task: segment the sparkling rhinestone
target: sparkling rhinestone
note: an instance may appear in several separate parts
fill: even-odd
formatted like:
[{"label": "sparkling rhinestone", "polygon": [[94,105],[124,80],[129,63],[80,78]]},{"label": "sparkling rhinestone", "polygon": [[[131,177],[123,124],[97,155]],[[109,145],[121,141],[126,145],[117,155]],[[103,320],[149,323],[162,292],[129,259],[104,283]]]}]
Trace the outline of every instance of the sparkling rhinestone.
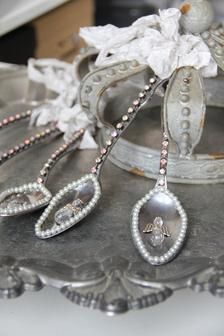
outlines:
[{"label": "sparkling rhinestone", "polygon": [[165,184],[165,182],[162,178],[160,181],[159,179],[159,184],[160,186],[164,186]]},{"label": "sparkling rhinestone", "polygon": [[167,148],[169,144],[168,141],[163,141],[162,144],[162,146],[166,148],[166,146]]},{"label": "sparkling rhinestone", "polygon": [[162,152],[161,152],[163,156],[166,156],[168,154],[167,150],[162,150]]},{"label": "sparkling rhinestone", "polygon": [[139,100],[135,100],[134,102],[133,100],[133,105],[135,106],[139,106],[140,103]]},{"label": "sparkling rhinestone", "polygon": [[94,175],[97,171],[97,167],[95,165],[94,167],[92,167],[91,171]]},{"label": "sparkling rhinestone", "polygon": [[129,119],[127,115],[124,115],[122,118],[123,121],[128,121],[128,119]]},{"label": "sparkling rhinestone", "polygon": [[134,112],[134,111],[133,107],[129,107],[128,110],[129,115],[130,114]]},{"label": "sparkling rhinestone", "polygon": [[99,158],[96,158],[95,162],[96,160],[96,163],[100,163],[101,162],[101,158],[97,157]]},{"label": "sparkling rhinestone", "polygon": [[151,83],[149,84],[153,84],[157,81],[156,80],[155,78],[150,78],[149,82]]},{"label": "sparkling rhinestone", "polygon": [[42,176],[46,176],[47,174],[46,170],[44,169],[43,168],[40,172],[40,173]]},{"label": "sparkling rhinestone", "polygon": [[43,183],[44,181],[45,180],[41,177],[38,177],[37,180],[38,183]]},{"label": "sparkling rhinestone", "polygon": [[107,146],[111,146],[112,145],[112,141],[111,140],[107,140],[106,143]]},{"label": "sparkling rhinestone", "polygon": [[160,168],[160,174],[163,175],[164,175],[166,171],[164,171],[166,170],[162,168],[161,170]]},{"label": "sparkling rhinestone", "polygon": [[150,90],[150,86],[149,85],[145,85],[144,90],[148,92]]},{"label": "sparkling rhinestone", "polygon": [[105,155],[107,152],[106,148],[102,148],[101,153],[103,155]]},{"label": "sparkling rhinestone", "polygon": [[69,220],[73,217],[74,213],[70,208],[66,206],[66,207],[63,208],[58,210],[55,214],[54,218],[56,223],[60,225],[61,224],[63,224]]},{"label": "sparkling rhinestone", "polygon": [[145,93],[144,92],[140,92],[139,95],[140,100],[141,99],[145,97]]},{"label": "sparkling rhinestone", "polygon": [[116,126],[117,129],[122,129],[124,125],[122,124],[124,123],[118,123]]},{"label": "sparkling rhinestone", "polygon": [[111,134],[112,137],[115,138],[119,135],[118,134],[116,131],[113,131]]},{"label": "sparkling rhinestone", "polygon": [[161,159],[161,161],[160,161],[162,166],[165,166],[167,164],[167,160],[165,159]]}]

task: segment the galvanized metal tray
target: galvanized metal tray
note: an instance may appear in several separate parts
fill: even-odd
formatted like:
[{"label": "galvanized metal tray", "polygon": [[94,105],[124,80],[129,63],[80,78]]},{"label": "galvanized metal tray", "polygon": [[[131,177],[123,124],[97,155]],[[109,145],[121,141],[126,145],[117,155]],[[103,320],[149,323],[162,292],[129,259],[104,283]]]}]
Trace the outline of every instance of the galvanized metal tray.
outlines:
[{"label": "galvanized metal tray", "polygon": [[[0,220],[0,297],[5,298],[17,297],[27,290],[37,291],[46,286],[53,286],[71,301],[82,306],[98,309],[111,315],[153,306],[169,298],[177,289],[190,288],[196,292],[207,291],[218,297],[224,297],[224,249],[223,245],[224,229],[223,199],[224,189],[222,184],[197,186],[172,184],[170,188],[183,203],[189,218],[189,231],[185,246],[180,255],[171,263],[161,267],[153,267],[144,262],[138,254],[131,240],[130,225],[130,215],[133,204],[155,183],[143,177],[130,174],[115,166],[111,162],[107,162],[104,172],[102,182],[104,192],[101,202],[96,210],[81,223],[74,228],[55,238],[44,241],[37,239],[34,234],[34,225],[40,213],[13,219]],[[42,163],[61,140],[56,139],[38,145],[33,149],[21,155],[0,167],[0,188],[23,184],[34,179]],[[24,97],[31,97],[35,100],[44,100],[46,94],[31,90],[26,77],[26,70],[2,75],[0,80],[1,116],[16,111],[20,111],[30,105],[31,100]],[[63,159],[49,177],[49,188],[54,193],[70,181],[79,177],[91,167],[96,152],[89,150],[77,152]],[[0,132],[0,150],[24,138],[25,121],[22,125]],[[139,116],[139,122],[145,123],[140,119],[145,117],[144,113]],[[38,98],[34,95],[34,91],[39,93]],[[134,128],[128,132],[135,132]],[[27,134],[33,133],[30,129]]]}]

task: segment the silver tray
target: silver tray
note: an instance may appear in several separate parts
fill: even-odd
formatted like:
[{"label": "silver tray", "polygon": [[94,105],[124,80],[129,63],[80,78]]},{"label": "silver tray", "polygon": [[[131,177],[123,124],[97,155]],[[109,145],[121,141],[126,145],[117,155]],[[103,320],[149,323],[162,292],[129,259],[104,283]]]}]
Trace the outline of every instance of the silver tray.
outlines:
[{"label": "silver tray", "polygon": [[[174,184],[169,187],[182,201],[189,216],[189,231],[186,243],[180,255],[170,264],[160,267],[153,267],[144,262],[138,254],[131,240],[129,216],[133,205],[155,183],[145,178],[130,174],[107,162],[104,172],[102,183],[104,192],[102,200],[97,209],[81,223],[74,228],[55,238],[46,241],[38,240],[34,234],[34,224],[40,214],[40,212],[22,218],[1,220],[0,227],[0,298],[14,298],[28,290],[37,291],[46,286],[56,287],[66,298],[75,303],[90,308],[98,309],[111,315],[149,307],[162,302],[170,297],[177,289],[190,288],[197,292],[207,291],[218,297],[224,297],[224,250],[223,245],[224,229],[223,200],[224,190],[223,185],[209,185],[197,186]],[[43,162],[61,140],[56,139],[38,145],[33,149],[21,155],[0,167],[0,185],[1,189],[7,186],[19,184],[33,180]],[[31,97],[45,99],[45,95],[32,85],[31,91],[25,69],[18,72],[2,75],[0,79],[1,116],[13,111],[20,111],[31,104],[23,97]],[[49,177],[49,188],[54,193],[70,181],[79,177],[90,168],[96,153],[92,150],[77,152],[73,155],[63,159]],[[23,125],[16,127],[12,126],[10,131],[1,131],[0,150],[24,138],[25,120]],[[2,93],[8,93],[8,100]],[[34,132],[29,129],[28,134]]]}]

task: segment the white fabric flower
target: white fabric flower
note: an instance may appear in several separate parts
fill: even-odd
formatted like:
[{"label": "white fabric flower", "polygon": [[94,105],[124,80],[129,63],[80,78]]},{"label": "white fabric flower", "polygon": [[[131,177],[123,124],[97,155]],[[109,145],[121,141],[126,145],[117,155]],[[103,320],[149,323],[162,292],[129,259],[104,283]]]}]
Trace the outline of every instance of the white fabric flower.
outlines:
[{"label": "white fabric flower", "polygon": [[73,74],[74,72],[73,65],[54,59],[38,59],[40,60],[30,59],[28,63],[28,76],[32,81],[44,84],[46,88],[57,93],[58,95],[55,99],[49,100],[33,109],[31,117],[30,126],[43,126],[54,121],[57,125],[57,126],[64,134],[65,141],[69,140],[76,130],[77,131],[82,128],[86,130],[81,142],[79,148],[84,149],[98,148],[93,136],[95,133],[95,120],[89,119],[86,113],[82,110],[81,106],[78,102],[77,96],[79,83]]},{"label": "white fabric flower", "polygon": [[126,60],[136,60],[141,64],[145,64],[150,66],[158,77],[163,78],[161,79],[170,77],[174,70],[183,66],[191,66],[197,69],[202,69],[202,75],[211,77],[217,75],[217,69],[208,47],[206,46],[201,37],[190,34],[182,36],[179,32],[179,21],[182,13],[177,9],[172,8],[159,11],[159,15],[151,15],[143,17],[134,22],[131,26],[124,28],[120,28],[110,25],[95,27],[80,28],[80,35],[89,45],[99,49],[99,54],[96,60],[96,66],[103,66]]}]

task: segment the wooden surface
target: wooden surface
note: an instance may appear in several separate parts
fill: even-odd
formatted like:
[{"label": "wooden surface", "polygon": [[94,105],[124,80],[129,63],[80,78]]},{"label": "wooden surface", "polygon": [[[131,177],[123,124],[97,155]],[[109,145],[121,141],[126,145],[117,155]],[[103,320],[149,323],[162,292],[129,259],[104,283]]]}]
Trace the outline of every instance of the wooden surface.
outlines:
[{"label": "wooden surface", "polygon": [[88,26],[93,24],[93,13],[94,11],[93,0],[73,0],[44,15],[33,21],[36,32],[37,44],[37,48],[35,53],[35,57],[40,58],[52,58],[50,57],[61,59],[67,61],[72,61],[76,53],[82,44],[82,43],[78,36],[79,28],[83,26]]}]

